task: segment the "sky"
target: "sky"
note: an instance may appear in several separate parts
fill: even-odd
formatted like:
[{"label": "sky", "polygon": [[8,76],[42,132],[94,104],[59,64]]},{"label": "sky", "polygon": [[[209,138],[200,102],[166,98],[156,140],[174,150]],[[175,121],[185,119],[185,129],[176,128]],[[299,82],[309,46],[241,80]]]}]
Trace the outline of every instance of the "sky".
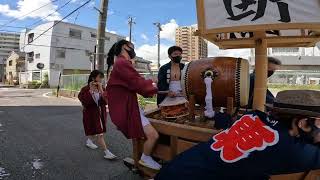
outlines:
[{"label": "sky", "polygon": [[[196,7],[196,0],[109,0],[109,6],[107,22],[107,31],[123,36],[127,37],[129,33],[128,19],[130,16],[134,18],[133,33],[133,40],[138,55],[144,58],[155,62],[157,58],[157,28],[152,24],[159,21],[162,25],[161,40],[161,64],[168,62],[167,48],[175,44],[175,29],[180,26],[189,26],[197,24]],[[87,0],[0,0],[0,31],[17,32],[23,29],[16,27],[34,27],[30,25],[35,23],[40,24],[49,21],[61,19]],[[66,21],[90,27],[97,28],[98,11],[94,7],[100,8],[100,0],[92,0],[89,4],[70,16]],[[243,57],[248,56],[249,50],[245,49],[241,50],[227,50],[221,51],[214,45],[209,42],[209,56],[226,56]],[[29,12],[38,8],[41,8],[30,15]],[[18,20],[12,21],[15,17]],[[64,6],[69,1],[71,2]],[[58,9],[60,11],[54,12]]]}]

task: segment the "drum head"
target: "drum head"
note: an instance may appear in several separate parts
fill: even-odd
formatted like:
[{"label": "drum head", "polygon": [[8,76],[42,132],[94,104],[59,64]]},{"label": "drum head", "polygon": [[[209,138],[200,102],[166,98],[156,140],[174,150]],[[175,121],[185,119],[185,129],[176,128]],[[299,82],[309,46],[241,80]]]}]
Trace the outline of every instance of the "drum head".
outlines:
[{"label": "drum head", "polygon": [[166,97],[161,104],[158,105],[161,107],[175,106],[177,105],[184,104],[188,102],[184,97],[176,97],[170,98],[172,97]]},{"label": "drum head", "polygon": [[191,63],[186,64],[183,70],[182,69],[181,82],[181,86],[183,95],[188,98],[188,93],[186,88],[188,87],[187,83],[188,79],[189,72],[188,72],[190,65],[193,62],[189,62]]}]

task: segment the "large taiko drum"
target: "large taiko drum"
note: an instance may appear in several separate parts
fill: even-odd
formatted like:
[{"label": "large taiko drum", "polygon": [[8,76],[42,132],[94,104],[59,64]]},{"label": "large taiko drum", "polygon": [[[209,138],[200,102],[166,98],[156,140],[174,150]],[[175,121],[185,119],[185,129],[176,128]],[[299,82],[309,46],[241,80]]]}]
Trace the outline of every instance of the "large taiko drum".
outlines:
[{"label": "large taiko drum", "polygon": [[227,107],[227,97],[233,97],[234,101],[234,105],[239,106],[243,106],[247,105],[249,96],[249,85],[250,81],[249,76],[249,64],[247,60],[239,58],[223,57],[217,57],[213,58],[210,58],[193,61],[186,65],[182,72],[182,87],[184,95],[189,99],[190,95],[194,95],[196,104],[205,104],[206,88],[204,81],[207,72],[214,73],[212,86],[213,106],[216,107]]}]

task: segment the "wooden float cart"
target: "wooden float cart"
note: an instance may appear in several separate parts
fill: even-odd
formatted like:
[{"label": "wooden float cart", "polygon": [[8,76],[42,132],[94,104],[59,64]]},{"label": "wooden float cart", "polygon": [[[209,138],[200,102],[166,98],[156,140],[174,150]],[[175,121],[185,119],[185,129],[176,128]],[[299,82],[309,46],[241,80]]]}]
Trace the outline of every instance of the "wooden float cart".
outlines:
[{"label": "wooden float cart", "polygon": [[[253,107],[264,112],[264,108],[267,86],[267,69],[268,65],[267,58],[267,51],[269,47],[314,47],[316,43],[320,41],[320,4],[318,0],[312,0],[304,1],[300,0],[292,1],[256,1],[256,3],[246,4],[242,1],[238,0],[196,0],[198,20],[198,30],[195,34],[204,38],[213,43],[221,49],[255,48],[255,68],[256,72]],[[165,161],[171,160],[175,156],[199,142],[206,141],[216,132],[212,129],[200,128],[166,122],[154,119],[150,119],[152,124],[160,134],[169,136],[169,145],[158,144],[155,149],[153,155]],[[271,180],[304,180],[302,179],[315,180],[320,175],[320,171],[313,171],[302,173],[289,175],[273,176]],[[142,150],[142,144],[141,140],[133,140],[133,154],[135,166],[142,171],[145,176],[152,177],[156,173],[137,164]],[[228,104],[229,113],[233,111],[233,104]],[[156,110],[148,114],[149,115],[157,111]]]}]

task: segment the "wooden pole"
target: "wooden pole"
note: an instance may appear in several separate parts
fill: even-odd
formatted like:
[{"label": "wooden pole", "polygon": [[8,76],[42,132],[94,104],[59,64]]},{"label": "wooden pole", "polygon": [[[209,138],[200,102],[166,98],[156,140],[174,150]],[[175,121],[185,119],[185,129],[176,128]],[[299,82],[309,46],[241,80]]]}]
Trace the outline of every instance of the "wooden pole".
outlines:
[{"label": "wooden pole", "polygon": [[255,40],[256,38],[255,45],[255,85],[254,90],[253,109],[256,110],[265,111],[265,107],[264,106],[266,101],[267,81],[267,70],[268,66],[267,53],[267,42],[265,38],[266,37],[265,32],[257,32],[254,34]]},{"label": "wooden pole", "polygon": [[190,114],[189,115],[190,121],[194,122],[195,118],[195,97],[194,95],[190,95],[189,102],[189,110]]},{"label": "wooden pole", "polygon": [[233,104],[234,100],[232,97],[228,97],[227,100],[227,113],[232,116],[234,111],[234,102]]},{"label": "wooden pole", "polygon": [[97,55],[96,53],[97,59],[97,69],[100,71],[104,72],[104,59],[105,51],[104,53],[105,45],[105,33],[107,17],[107,13],[109,0],[101,0],[100,5],[100,11],[98,24],[97,37]]}]

